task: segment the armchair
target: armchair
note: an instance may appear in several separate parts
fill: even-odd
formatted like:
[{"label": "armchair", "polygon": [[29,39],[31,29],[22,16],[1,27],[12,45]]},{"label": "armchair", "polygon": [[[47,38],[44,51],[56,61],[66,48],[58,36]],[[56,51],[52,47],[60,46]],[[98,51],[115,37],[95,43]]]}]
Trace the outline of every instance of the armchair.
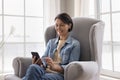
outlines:
[{"label": "armchair", "polygon": [[[65,80],[99,80],[100,71],[101,67],[101,63],[102,47],[103,34],[104,28],[104,23],[100,20],[88,18],[83,17],[79,17],[77,18],[73,18],[73,21],[74,27],[70,34],[79,41],[80,41],[81,51],[80,61],[76,61],[72,62],[67,65],[65,70],[64,72],[64,76]],[[13,75],[7,75],[5,76],[5,80],[21,80],[21,76],[22,78],[25,74],[26,70],[31,63],[31,59],[30,58],[18,57],[13,60],[13,66],[15,74]],[[47,43],[49,39],[54,38],[56,37],[56,33],[54,27],[54,25],[53,25],[49,27],[48,27],[45,32],[45,42]]]}]

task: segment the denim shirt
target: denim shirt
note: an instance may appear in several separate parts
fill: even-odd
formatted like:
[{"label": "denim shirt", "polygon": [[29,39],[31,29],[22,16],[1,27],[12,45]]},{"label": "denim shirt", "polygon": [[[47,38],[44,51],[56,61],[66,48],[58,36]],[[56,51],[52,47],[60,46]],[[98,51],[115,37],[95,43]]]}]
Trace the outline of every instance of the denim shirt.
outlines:
[{"label": "denim shirt", "polygon": [[[60,55],[62,59],[61,63],[60,64],[62,68],[63,66],[63,70],[67,64],[73,61],[78,61],[80,57],[80,45],[79,41],[78,41],[70,36],[69,36],[65,42],[65,43],[61,49],[60,51]],[[57,38],[55,38],[48,41],[46,50],[43,56],[43,58],[46,57],[51,57],[53,59],[55,51],[56,51],[59,39],[59,37]]]}]

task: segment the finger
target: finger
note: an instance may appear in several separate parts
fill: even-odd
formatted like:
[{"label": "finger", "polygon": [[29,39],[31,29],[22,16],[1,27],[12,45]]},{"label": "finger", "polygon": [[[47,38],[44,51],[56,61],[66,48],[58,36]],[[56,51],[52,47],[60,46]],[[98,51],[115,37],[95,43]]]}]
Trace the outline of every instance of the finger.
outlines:
[{"label": "finger", "polygon": [[38,64],[42,64],[42,62],[40,58],[39,57]]},{"label": "finger", "polygon": [[46,57],[45,60],[47,61],[51,61],[53,60],[49,57]]},{"label": "finger", "polygon": [[33,65],[35,62],[36,56],[33,56],[32,61]]},{"label": "finger", "polygon": [[35,59],[37,57],[35,56],[34,55],[32,59]]},{"label": "finger", "polygon": [[39,64],[38,63],[40,59],[38,58],[35,62],[35,64]]},{"label": "finger", "polygon": [[53,62],[51,61],[46,61],[47,64],[52,65]]}]

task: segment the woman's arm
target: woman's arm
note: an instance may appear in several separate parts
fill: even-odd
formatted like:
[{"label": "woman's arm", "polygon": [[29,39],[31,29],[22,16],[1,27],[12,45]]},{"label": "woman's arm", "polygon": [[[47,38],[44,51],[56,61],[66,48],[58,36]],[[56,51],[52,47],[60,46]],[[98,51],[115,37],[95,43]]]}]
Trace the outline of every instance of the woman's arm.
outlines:
[{"label": "woman's arm", "polygon": [[[80,44],[77,40],[77,42],[74,42],[73,46],[74,45],[70,52],[68,63],[72,62],[73,61],[79,61],[80,57]],[[64,70],[67,64],[61,64],[60,66],[61,66]]]},{"label": "woman's arm", "polygon": [[74,46],[71,52],[69,62],[75,61],[79,61],[80,57],[80,44],[81,43],[78,42],[74,43]]},{"label": "woman's arm", "polygon": [[54,61],[49,57],[44,58],[46,59],[46,63],[49,65],[51,70],[56,71],[62,73],[64,72],[64,69],[58,64],[54,63]]}]

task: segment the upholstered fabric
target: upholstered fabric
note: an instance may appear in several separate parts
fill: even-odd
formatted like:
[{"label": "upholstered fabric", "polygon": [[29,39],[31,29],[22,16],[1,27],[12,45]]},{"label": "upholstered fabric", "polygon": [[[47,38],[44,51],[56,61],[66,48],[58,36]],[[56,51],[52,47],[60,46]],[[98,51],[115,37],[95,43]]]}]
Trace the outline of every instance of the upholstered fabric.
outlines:
[{"label": "upholstered fabric", "polygon": [[14,59],[13,62],[13,66],[15,74],[16,75],[20,77],[23,77],[24,76],[27,69],[32,62],[31,58],[18,57]]},{"label": "upholstered fabric", "polygon": [[21,78],[15,75],[11,74],[5,76],[5,80],[23,80]]},{"label": "upholstered fabric", "polygon": [[64,73],[65,77],[65,80],[99,80],[98,77],[98,73],[97,75],[98,71],[98,66],[96,62],[92,61],[84,61],[78,62],[80,61],[77,61],[70,63],[65,70],[65,75]]},{"label": "upholstered fabric", "polygon": [[[73,21],[74,27],[70,35],[77,39],[79,42],[80,40],[81,50],[80,48],[81,52],[80,61],[76,61],[69,64],[66,66],[64,74],[65,80],[99,80],[99,76],[101,65],[102,46],[103,34],[104,27],[104,23],[100,20],[88,18],[82,17],[76,17],[78,18],[73,18]],[[13,63],[13,67],[15,71],[15,75],[19,77],[23,77],[25,74],[27,68],[31,63],[31,59],[29,59],[17,57],[17,58],[14,59]],[[54,25],[48,27],[45,32],[45,42],[47,43],[49,39],[55,38],[58,35],[55,32]],[[8,76],[10,75],[6,75],[5,80],[11,80]],[[15,80],[20,80],[16,78]],[[13,77],[12,75],[11,77]]]}]

